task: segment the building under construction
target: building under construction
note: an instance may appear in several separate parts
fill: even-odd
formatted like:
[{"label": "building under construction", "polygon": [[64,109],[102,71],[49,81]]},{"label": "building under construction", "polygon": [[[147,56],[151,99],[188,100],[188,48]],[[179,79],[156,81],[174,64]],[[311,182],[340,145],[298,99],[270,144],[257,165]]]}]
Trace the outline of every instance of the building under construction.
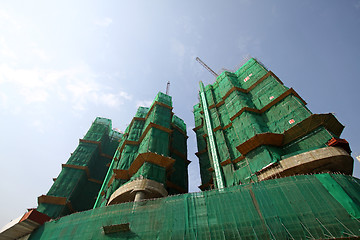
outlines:
[{"label": "building under construction", "polygon": [[200,82],[200,102],[194,106],[195,130],[197,140],[201,179],[201,192],[188,193],[186,124],[172,112],[172,98],[166,94],[159,93],[149,109],[141,106],[123,134],[111,130],[111,120],[97,118],[86,135],[63,168],[60,174],[47,194],[39,197],[38,209],[33,209],[1,231],[0,239],[213,239],[350,239],[360,237],[360,180],[351,176],[353,165],[349,145],[340,135],[344,128],[332,114],[313,114],[307,109],[305,101],[291,88],[287,88],[274,73],[268,70],[253,57],[235,72],[225,71],[218,76],[213,84],[205,86]]}]

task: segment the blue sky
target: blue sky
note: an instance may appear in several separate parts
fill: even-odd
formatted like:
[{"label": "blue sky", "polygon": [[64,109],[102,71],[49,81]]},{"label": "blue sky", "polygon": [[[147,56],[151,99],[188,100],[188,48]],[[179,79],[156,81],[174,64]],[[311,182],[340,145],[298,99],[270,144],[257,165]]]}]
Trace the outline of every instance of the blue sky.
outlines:
[{"label": "blue sky", "polygon": [[[345,127],[342,137],[349,141],[354,155],[360,155],[359,105],[360,47],[360,1],[308,1],[210,1],[20,1],[2,1],[0,9],[0,115],[1,119],[0,190],[1,226],[22,214],[29,208],[37,206],[37,197],[46,193],[61,170],[61,164],[66,162],[97,115],[113,119],[113,127],[124,130],[136,112],[137,106],[150,104],[158,91],[165,91],[167,81],[171,81],[170,94],[173,98],[174,112],[187,123],[189,139],[188,146],[190,190],[195,192],[200,182],[195,139],[192,106],[197,103],[198,82],[212,83],[215,79],[194,60],[197,55],[218,73],[224,68],[231,70],[237,69],[243,58],[248,55],[257,57],[284,82],[286,86],[293,87],[304,99],[313,113],[333,112]],[[360,163],[356,161],[354,175],[360,177]]]}]

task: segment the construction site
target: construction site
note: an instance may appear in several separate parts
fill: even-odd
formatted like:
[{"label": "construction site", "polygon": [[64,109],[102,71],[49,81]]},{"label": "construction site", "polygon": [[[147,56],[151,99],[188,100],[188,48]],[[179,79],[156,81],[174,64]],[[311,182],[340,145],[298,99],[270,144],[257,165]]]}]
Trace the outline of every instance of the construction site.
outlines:
[{"label": "construction site", "polygon": [[274,239],[355,239],[360,237],[360,180],[352,176],[354,162],[349,144],[341,135],[344,127],[332,113],[318,114],[310,111],[305,100],[292,88],[287,87],[276,75],[255,58],[250,58],[236,71],[226,71],[218,75],[199,59],[196,59],[217,78],[212,84],[199,84],[199,101],[193,108],[197,146],[196,155],[199,159],[201,183],[198,192],[188,194],[188,136],[186,124],[180,117],[174,114],[172,96],[159,92],[155,97],[150,107],[139,107],[124,132],[114,130],[110,119],[97,117],[59,173],[48,192],[38,197],[38,206],[3,227],[0,233],[0,240],[15,239],[29,240],[42,239]]}]

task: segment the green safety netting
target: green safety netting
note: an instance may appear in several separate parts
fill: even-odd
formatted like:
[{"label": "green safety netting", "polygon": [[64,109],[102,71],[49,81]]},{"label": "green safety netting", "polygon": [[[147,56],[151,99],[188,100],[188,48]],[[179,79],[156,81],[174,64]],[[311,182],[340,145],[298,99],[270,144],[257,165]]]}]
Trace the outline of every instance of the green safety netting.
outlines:
[{"label": "green safety netting", "polygon": [[138,178],[145,178],[156,181],[163,184],[166,184],[166,169],[162,167],[151,163],[145,162],[139,169],[130,179],[130,181],[131,181]]},{"label": "green safety netting", "polygon": [[[166,182],[169,181],[187,191],[188,187],[187,174],[187,164],[186,125],[183,120],[172,114],[172,101],[171,97],[163,93],[159,92],[155,98],[150,108],[139,107],[135,116],[131,123],[126,129],[123,137],[119,143],[118,149],[114,156],[101,190],[98,195],[98,199],[94,207],[104,206],[113,192],[122,185],[140,177],[157,181],[161,183],[166,187]],[[140,167],[135,174],[126,179],[115,179],[115,175],[114,170],[129,170],[136,159],[142,159],[141,154],[146,154],[150,152],[165,157],[171,157],[175,162],[170,172],[166,172],[164,167],[152,163],[144,162]],[[179,194],[177,190],[166,188],[170,194]]]},{"label": "green safety netting", "polygon": [[329,174],[320,174],[318,175],[303,175],[235,186],[217,190],[171,196],[164,198],[139,202],[132,202],[98,208],[91,210],[70,215],[54,221],[47,222],[32,234],[29,239],[120,239],[307,239],[356,238],[360,236],[360,226],[359,215],[355,216],[358,212],[353,203],[359,206],[360,196],[360,180],[349,176]]},{"label": "green safety netting", "polygon": [[[122,134],[111,129],[111,120],[104,118],[97,117],[86,134],[83,140],[81,140],[78,146],[63,167],[59,175],[46,195],[41,198],[46,200],[40,203],[37,209],[42,212],[53,218],[61,217],[75,211],[82,211],[92,208],[101,186],[102,181],[107,173],[108,166],[122,136]],[[52,197],[66,198],[66,203],[59,204],[58,200],[55,198],[55,202],[51,201]]]},{"label": "green safety netting", "polygon": [[[332,138],[336,136],[324,126],[317,127],[309,132],[304,131],[303,136],[298,137],[282,146],[276,147],[264,146],[252,149],[243,157],[237,147],[260,134],[269,133],[282,134],[293,127],[312,116],[312,114],[305,105],[304,101],[292,90],[283,85],[279,79],[254,58],[252,58],[234,73],[226,71],[219,75],[215,83],[205,86],[205,93],[210,119],[209,123],[214,132],[214,140],[220,163],[229,160],[236,162],[230,166],[221,166],[227,186],[230,186],[239,182],[247,182],[256,180],[256,172],[271,164],[291,156],[307,151],[325,147],[327,142]],[[204,156],[211,153],[207,148],[207,135],[206,124],[203,106],[201,102],[194,106],[195,129],[198,147],[200,166],[201,173],[208,175],[203,178],[208,179],[210,175],[208,171],[209,163],[201,164],[201,161],[209,161]],[[208,183],[202,181],[202,185]]]}]

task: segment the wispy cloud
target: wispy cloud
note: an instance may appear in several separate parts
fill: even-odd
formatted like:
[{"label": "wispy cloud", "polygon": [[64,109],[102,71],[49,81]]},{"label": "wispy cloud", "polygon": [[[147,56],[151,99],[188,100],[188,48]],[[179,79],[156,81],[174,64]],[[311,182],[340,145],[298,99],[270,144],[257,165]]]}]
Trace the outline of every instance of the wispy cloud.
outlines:
[{"label": "wispy cloud", "polygon": [[0,54],[4,59],[4,57],[9,58],[12,60],[18,59],[17,58],[17,57],[14,51],[12,50],[11,50],[6,41],[2,36],[0,39]]},{"label": "wispy cloud", "polygon": [[183,43],[176,39],[173,39],[172,41],[171,48],[174,53],[179,57],[184,57],[185,53],[185,45]]},{"label": "wispy cloud", "polygon": [[[7,99],[11,98],[16,98],[18,102],[26,105],[34,103],[40,103],[54,100],[69,101],[74,110],[86,110],[93,104],[106,107],[115,108],[132,99],[131,95],[123,91],[115,91],[111,88],[102,84],[98,81],[99,76],[93,73],[89,67],[85,64],[80,64],[72,68],[62,70],[48,69],[23,69],[10,66],[5,64],[0,64],[0,93],[1,107],[5,108],[9,102]],[[18,96],[11,96],[6,91],[7,88],[14,89],[13,94],[15,93]]]},{"label": "wispy cloud", "polygon": [[136,107],[150,107],[151,103],[152,105],[152,100],[140,100],[136,102]]},{"label": "wispy cloud", "polygon": [[2,10],[0,10],[0,27],[10,28],[14,29],[18,29],[22,28],[22,26],[17,19],[13,16],[9,14],[9,13]]},{"label": "wispy cloud", "polygon": [[42,60],[46,61],[50,60],[50,58],[48,54],[46,54],[46,53],[43,49],[37,48],[33,48],[32,51],[33,54],[38,57]]},{"label": "wispy cloud", "polygon": [[107,27],[113,22],[111,18],[107,17],[100,19],[96,19],[94,22],[95,25],[103,27]]},{"label": "wispy cloud", "polygon": [[356,9],[360,9],[360,1],[357,1],[354,6],[355,6]]},{"label": "wispy cloud", "polygon": [[248,36],[244,35],[246,36],[241,36],[238,41],[238,48],[243,54],[246,53],[252,52],[253,53],[259,53],[261,50],[261,43],[260,39],[255,38],[251,36]]}]

